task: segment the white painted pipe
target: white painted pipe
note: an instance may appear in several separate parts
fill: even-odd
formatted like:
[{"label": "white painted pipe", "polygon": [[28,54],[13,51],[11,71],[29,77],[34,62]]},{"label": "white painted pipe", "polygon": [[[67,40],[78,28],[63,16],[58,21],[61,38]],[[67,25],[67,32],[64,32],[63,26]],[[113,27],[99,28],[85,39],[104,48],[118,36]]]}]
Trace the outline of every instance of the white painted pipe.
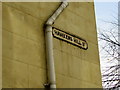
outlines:
[{"label": "white painted pipe", "polygon": [[68,4],[68,3],[64,1],[63,3],[62,1],[62,4],[60,6],[53,14],[47,21],[45,25],[46,25],[45,33],[46,41],[46,49],[47,63],[48,77],[48,82],[50,85],[51,90],[53,87],[55,90],[56,86],[56,82],[55,71],[54,63],[53,50],[53,41],[52,30],[52,26],[56,19],[61,13]]},{"label": "white painted pipe", "polygon": [[50,83],[50,88],[56,88],[56,84],[55,75],[54,60],[53,55],[53,45],[52,32],[52,25],[51,27],[50,25],[46,27],[46,49],[47,61],[47,65],[48,75],[49,85]]}]

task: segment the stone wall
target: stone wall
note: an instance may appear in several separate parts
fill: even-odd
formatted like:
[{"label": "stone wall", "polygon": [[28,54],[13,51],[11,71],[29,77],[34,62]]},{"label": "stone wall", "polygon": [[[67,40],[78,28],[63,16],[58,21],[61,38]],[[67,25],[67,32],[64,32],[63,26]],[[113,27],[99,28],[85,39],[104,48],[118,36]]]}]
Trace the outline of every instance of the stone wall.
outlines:
[{"label": "stone wall", "polygon": [[[6,2],[2,3],[2,19],[3,17],[2,28],[3,28],[2,35],[3,40],[2,45],[3,45],[2,49],[3,55],[2,54],[3,61],[2,59],[3,80],[2,82],[3,88],[44,88],[43,84],[48,82],[47,81],[47,72],[46,65],[45,44],[44,25],[46,20],[50,17],[60,4],[59,2],[48,2],[36,2],[38,3],[29,2],[15,3]],[[98,88],[102,87],[101,84],[101,79],[99,58],[98,47],[95,17],[94,8],[94,4],[92,3],[83,2],[79,3],[69,3],[69,5],[62,13],[55,22],[54,27],[56,27],[64,31],[71,33],[80,37],[86,40],[88,44],[88,49],[84,50],[65,42],[55,38],[53,38],[54,48],[55,69],[56,73],[56,77],[57,87],[60,88]]]}]

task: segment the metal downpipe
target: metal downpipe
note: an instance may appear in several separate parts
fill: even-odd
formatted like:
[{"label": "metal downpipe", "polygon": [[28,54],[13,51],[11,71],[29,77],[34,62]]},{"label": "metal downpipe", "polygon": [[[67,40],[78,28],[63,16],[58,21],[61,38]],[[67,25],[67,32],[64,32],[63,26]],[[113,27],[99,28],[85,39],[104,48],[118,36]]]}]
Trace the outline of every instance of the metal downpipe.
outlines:
[{"label": "metal downpipe", "polygon": [[67,6],[69,4],[65,1],[63,2],[62,3],[60,6],[53,14],[47,21],[45,25],[46,26],[45,31],[46,45],[46,49],[47,63],[48,77],[48,84],[49,84],[51,89],[54,89],[52,88],[56,89],[56,84],[55,69],[54,64],[53,49],[53,41],[52,30],[52,26],[56,19]]}]

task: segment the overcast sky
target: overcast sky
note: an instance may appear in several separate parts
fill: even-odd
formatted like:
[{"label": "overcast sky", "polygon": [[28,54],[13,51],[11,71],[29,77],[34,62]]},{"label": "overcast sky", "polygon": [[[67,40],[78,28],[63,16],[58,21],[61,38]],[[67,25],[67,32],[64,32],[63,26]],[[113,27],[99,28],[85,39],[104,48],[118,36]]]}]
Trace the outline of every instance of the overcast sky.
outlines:
[{"label": "overcast sky", "polygon": [[[111,28],[111,24],[104,22],[106,21],[110,22],[114,22],[115,18],[113,17],[118,17],[118,2],[96,2],[98,0],[95,0],[95,3],[94,2],[95,6],[95,12],[96,18],[97,30],[100,30],[104,32],[105,30],[109,30]],[[106,62],[105,64],[106,60],[103,59],[105,58],[101,58],[101,63],[104,68],[104,64],[106,67]],[[100,56],[104,55],[103,51],[101,54],[100,52]]]},{"label": "overcast sky", "polygon": [[[95,2],[95,11],[96,15],[97,27],[101,27],[101,28],[106,26],[103,21],[103,20],[106,21],[114,21],[114,17],[117,17],[118,13],[118,3],[116,2]],[[98,0],[94,0],[96,1]]]}]

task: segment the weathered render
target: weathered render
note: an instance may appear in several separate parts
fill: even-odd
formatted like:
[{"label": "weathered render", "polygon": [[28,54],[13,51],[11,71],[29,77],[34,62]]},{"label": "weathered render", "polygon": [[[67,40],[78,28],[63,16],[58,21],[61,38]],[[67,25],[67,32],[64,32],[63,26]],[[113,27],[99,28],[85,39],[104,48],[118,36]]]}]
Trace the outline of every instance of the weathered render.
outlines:
[{"label": "weathered render", "polygon": [[[20,3],[16,2],[17,3],[9,2],[5,2],[3,3],[2,4],[2,29],[3,27],[2,36],[2,50],[3,54],[2,55],[2,78],[3,76],[2,84],[3,88],[44,88],[43,84],[47,83],[47,68],[45,41],[45,30],[44,25],[46,21],[60,5],[60,2],[48,2],[35,2],[37,3],[29,2],[24,2]],[[62,30],[63,31],[73,34],[82,38],[86,40],[88,44],[88,49],[86,50],[82,49],[71,44],[58,39],[57,38],[53,38],[53,45],[56,77],[56,82],[57,88],[100,88],[102,87],[101,82],[101,78],[99,58],[98,47],[96,27],[94,7],[94,3],[92,2],[71,2],[67,8],[61,14],[56,20],[53,26]]]}]

